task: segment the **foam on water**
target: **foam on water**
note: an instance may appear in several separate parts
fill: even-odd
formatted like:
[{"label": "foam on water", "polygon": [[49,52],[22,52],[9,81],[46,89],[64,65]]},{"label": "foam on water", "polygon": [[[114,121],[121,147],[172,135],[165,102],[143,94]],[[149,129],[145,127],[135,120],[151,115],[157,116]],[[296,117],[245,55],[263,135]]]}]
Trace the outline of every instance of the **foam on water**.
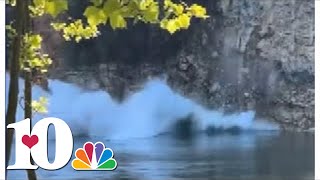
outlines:
[{"label": "foam on water", "polygon": [[[103,91],[87,92],[74,85],[65,83],[58,80],[49,80],[50,93],[46,92],[37,86],[33,86],[33,99],[38,99],[42,96],[48,97],[49,101],[48,109],[49,113],[44,115],[36,114],[33,119],[33,123],[45,117],[54,117],[62,119],[68,123],[74,135],[80,135],[101,136],[112,139],[120,139],[142,137],[148,137],[169,131],[179,118],[183,118],[193,113],[193,115],[197,130],[204,130],[210,126],[221,128],[228,128],[236,126],[242,129],[247,130],[251,129],[256,130],[263,130],[278,129],[275,125],[254,120],[255,115],[255,111],[250,111],[226,115],[222,112],[209,110],[178,94],[173,91],[167,86],[166,82],[158,79],[154,79],[146,83],[142,90],[133,94],[120,104],[112,100],[109,94]],[[17,116],[18,121],[23,119],[23,109],[19,105]],[[23,84],[23,80],[19,79],[20,92],[19,96],[22,96]],[[6,95],[8,94],[9,80],[9,76],[6,74]]]}]

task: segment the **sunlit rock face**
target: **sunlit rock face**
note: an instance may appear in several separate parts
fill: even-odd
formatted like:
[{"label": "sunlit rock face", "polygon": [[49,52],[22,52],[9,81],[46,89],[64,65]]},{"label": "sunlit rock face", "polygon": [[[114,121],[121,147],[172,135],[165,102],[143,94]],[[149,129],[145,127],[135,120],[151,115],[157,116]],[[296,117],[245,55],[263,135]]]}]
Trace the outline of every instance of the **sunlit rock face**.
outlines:
[{"label": "sunlit rock face", "polygon": [[[139,24],[126,30],[113,31],[109,28],[102,29],[102,37],[76,44],[71,42],[65,43],[54,36],[47,36],[45,49],[55,57],[55,67],[49,76],[77,84],[88,89],[102,89],[107,91],[114,99],[123,100],[130,94],[140,89],[142,84],[149,78],[161,77],[176,91],[210,108],[222,109],[228,112],[247,110],[256,110],[257,116],[278,122],[285,128],[306,129],[314,127],[314,0],[269,0],[265,1],[249,0],[216,0],[212,1],[200,0],[195,2],[206,6],[210,18],[204,21],[193,20],[190,29],[179,32],[172,36],[154,26]],[[75,11],[70,12],[70,16],[79,16],[86,3],[82,5],[72,3],[71,7],[78,6]],[[47,19],[42,19],[40,25],[35,28],[45,34]]]}]

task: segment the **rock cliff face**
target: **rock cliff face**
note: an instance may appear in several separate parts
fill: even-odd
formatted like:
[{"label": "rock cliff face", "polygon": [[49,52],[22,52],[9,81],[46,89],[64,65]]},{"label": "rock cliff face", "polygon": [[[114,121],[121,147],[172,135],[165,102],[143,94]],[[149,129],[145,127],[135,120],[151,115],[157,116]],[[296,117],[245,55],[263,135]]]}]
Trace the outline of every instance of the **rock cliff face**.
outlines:
[{"label": "rock cliff face", "polygon": [[[149,78],[160,76],[167,79],[169,85],[178,92],[210,108],[222,109],[227,112],[253,109],[257,111],[257,116],[278,122],[286,129],[306,129],[314,127],[314,0],[308,0],[204,0],[195,1],[207,7],[208,13],[211,17],[205,21],[193,21],[190,29],[179,32],[172,36],[156,27],[140,24],[129,29],[114,32],[108,28],[104,28],[102,34],[99,38],[77,44],[60,42],[58,37],[46,36],[47,51],[55,53],[57,68],[52,71],[50,76],[78,84],[88,89],[105,89],[115,98],[120,100],[130,93],[140,88],[141,84]],[[37,28],[45,34],[44,25]],[[71,16],[76,16],[78,12],[71,12]],[[59,46],[59,53],[55,50]]]}]

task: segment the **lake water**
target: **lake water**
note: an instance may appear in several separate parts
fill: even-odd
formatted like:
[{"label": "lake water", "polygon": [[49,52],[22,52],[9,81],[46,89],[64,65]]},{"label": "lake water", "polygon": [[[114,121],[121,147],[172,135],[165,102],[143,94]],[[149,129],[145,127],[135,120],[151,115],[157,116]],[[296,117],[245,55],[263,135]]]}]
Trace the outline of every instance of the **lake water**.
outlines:
[{"label": "lake water", "polygon": [[[254,180],[258,179],[265,180],[308,180],[314,178],[314,132],[281,132],[276,125],[256,120],[254,111],[241,112],[226,114],[222,111],[209,109],[179,94],[171,89],[164,80],[155,79],[146,83],[143,89],[129,96],[123,103],[114,102],[112,98],[106,91],[85,91],[77,86],[56,80],[49,80],[50,94],[37,86],[33,86],[33,98],[38,99],[43,96],[48,97],[49,101],[47,114],[34,114],[33,124],[46,117],[55,117],[63,119],[70,127],[74,136],[74,151],[82,146],[87,141],[95,142],[100,141],[113,150],[118,166],[115,171],[76,171],[71,167],[70,163],[60,170],[54,171],[48,171],[39,168],[36,172],[39,179],[66,180],[94,179],[117,180],[123,179],[130,180],[151,180],[155,179],[164,180],[188,179],[203,180],[207,179],[228,180]],[[184,139],[173,137],[170,133],[184,132],[189,132],[187,127],[191,127],[192,132],[203,132],[209,130],[219,131],[209,136],[204,133],[196,133]],[[27,179],[26,172],[22,170],[12,170],[8,172],[8,179]],[[54,135],[49,127],[49,160],[54,161]],[[23,109],[18,105],[17,120],[22,120],[24,116]],[[192,114],[192,123],[181,124],[181,119],[188,117]],[[23,80],[19,79],[20,92],[23,92]],[[6,79],[6,87],[8,87],[9,77],[7,74]],[[10,165],[14,162],[13,152]],[[225,132],[236,127],[232,132]],[[189,136],[185,133],[183,137]]]},{"label": "lake water", "polygon": [[[310,132],[300,132],[260,131],[253,131],[236,134],[230,134],[226,133],[212,136],[208,136],[204,134],[199,134],[187,139],[176,138],[169,135],[162,135],[150,138],[141,138],[125,140],[109,140],[98,137],[75,138],[74,151],[78,148],[82,147],[85,142],[89,140],[94,142],[101,141],[108,147],[114,150],[114,157],[117,161],[118,165],[117,169],[113,171],[76,171],[72,169],[70,163],[60,170],[54,171],[50,171],[39,169],[36,172],[40,179],[71,179],[78,180],[83,179],[142,180],[162,179],[167,180],[189,179],[202,180],[208,179],[217,180],[287,180],[308,180],[314,179],[314,133]],[[27,179],[25,171],[19,170],[10,170],[8,173],[8,179]],[[54,160],[54,151],[49,150],[49,159]],[[54,149],[54,141],[50,141],[49,148]]]}]

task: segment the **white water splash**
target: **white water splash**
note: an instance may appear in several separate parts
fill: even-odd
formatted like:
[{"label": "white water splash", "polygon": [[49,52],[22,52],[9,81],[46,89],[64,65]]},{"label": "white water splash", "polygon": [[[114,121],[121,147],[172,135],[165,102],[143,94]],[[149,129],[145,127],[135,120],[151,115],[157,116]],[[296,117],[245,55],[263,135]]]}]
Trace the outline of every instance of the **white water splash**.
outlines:
[{"label": "white water splash", "polygon": [[[245,130],[272,130],[277,129],[277,126],[267,123],[254,120],[255,112],[251,111],[228,115],[224,115],[223,112],[208,110],[188,99],[181,96],[170,89],[163,80],[154,79],[146,83],[144,88],[139,92],[132,95],[124,102],[119,104],[112,100],[108,93],[102,91],[86,92],[77,86],[65,83],[58,80],[49,80],[49,87],[52,93],[47,93],[37,86],[33,86],[33,99],[39,99],[40,96],[45,96],[49,98],[49,103],[48,107],[49,113],[45,115],[35,115],[33,122],[46,117],[54,117],[62,119],[70,126],[74,135],[79,135],[84,134],[92,136],[101,136],[112,139],[121,139],[141,137],[148,137],[169,131],[179,118],[183,118],[193,113],[197,128],[200,132],[210,126],[225,128],[237,126]],[[17,120],[23,120],[23,110],[19,105],[17,116]],[[6,98],[8,94],[9,77],[6,74]],[[20,93],[22,97],[23,84],[23,80],[19,79]]]}]

